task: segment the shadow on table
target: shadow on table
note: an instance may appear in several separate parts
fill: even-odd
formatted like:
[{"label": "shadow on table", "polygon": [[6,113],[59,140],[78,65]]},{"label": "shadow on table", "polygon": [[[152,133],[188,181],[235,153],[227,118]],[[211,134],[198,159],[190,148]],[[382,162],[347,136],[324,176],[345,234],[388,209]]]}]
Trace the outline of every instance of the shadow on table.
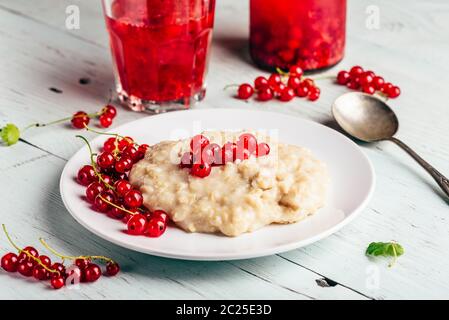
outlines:
[{"label": "shadow on table", "polygon": [[242,61],[246,62],[248,64],[254,65],[251,59],[249,52],[249,42],[248,38],[244,37],[223,35],[218,35],[213,38],[213,45]]}]

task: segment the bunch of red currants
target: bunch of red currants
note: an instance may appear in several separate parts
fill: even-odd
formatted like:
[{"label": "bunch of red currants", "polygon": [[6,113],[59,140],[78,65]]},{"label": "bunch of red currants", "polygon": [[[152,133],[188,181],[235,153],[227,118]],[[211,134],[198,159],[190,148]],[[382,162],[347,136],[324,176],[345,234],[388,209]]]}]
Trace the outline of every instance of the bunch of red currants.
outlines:
[{"label": "bunch of red currants", "polygon": [[190,151],[184,153],[181,158],[180,163],[180,167],[190,169],[191,175],[201,178],[204,178],[210,175],[213,166],[217,166],[224,165],[229,162],[233,162],[237,160],[243,161],[248,159],[252,156],[260,157],[270,154],[270,146],[264,142],[258,143],[257,138],[253,135],[249,133],[245,133],[241,135],[236,143],[232,142],[228,142],[221,146],[215,143],[210,143],[209,139],[203,135],[197,135],[192,138],[190,142]]},{"label": "bunch of red currants", "polygon": [[117,114],[117,111],[115,107],[111,105],[105,105],[100,112],[89,114],[83,111],[79,111],[74,114],[71,119],[72,126],[77,129],[84,129],[89,123],[91,118],[98,118],[100,126],[104,128],[108,128],[112,125],[113,121]]},{"label": "bunch of red currants", "polygon": [[96,156],[96,162],[94,159],[95,155],[91,153],[91,164],[83,166],[78,173],[78,182],[84,186],[87,186],[85,194],[88,202],[91,203],[94,209],[99,212],[108,214],[110,217],[121,220],[127,224],[128,234],[135,235],[145,235],[151,237],[159,237],[165,232],[169,219],[167,213],[162,210],[156,210],[150,213],[143,205],[143,194],[138,190],[133,188],[128,179],[128,174],[134,163],[142,159],[149,146],[145,144],[137,145],[131,137],[124,137],[116,135],[104,141],[103,151]]}]

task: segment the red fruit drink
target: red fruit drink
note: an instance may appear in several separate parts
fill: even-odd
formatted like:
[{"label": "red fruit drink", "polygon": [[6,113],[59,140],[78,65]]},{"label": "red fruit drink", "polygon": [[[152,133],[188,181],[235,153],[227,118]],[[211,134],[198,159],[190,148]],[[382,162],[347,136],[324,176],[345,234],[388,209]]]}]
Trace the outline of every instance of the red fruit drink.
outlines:
[{"label": "red fruit drink", "polygon": [[294,65],[299,65],[305,70],[314,70],[331,66],[339,62],[344,57],[346,22],[346,0],[250,0],[250,45],[252,58],[260,66],[271,69],[278,67],[282,69],[287,69]]},{"label": "red fruit drink", "polygon": [[133,110],[138,111],[148,109],[156,112],[189,107],[191,103],[202,99],[205,94],[205,83],[214,17],[215,0],[103,0],[107,28],[109,32],[116,82],[117,91],[121,100]]}]

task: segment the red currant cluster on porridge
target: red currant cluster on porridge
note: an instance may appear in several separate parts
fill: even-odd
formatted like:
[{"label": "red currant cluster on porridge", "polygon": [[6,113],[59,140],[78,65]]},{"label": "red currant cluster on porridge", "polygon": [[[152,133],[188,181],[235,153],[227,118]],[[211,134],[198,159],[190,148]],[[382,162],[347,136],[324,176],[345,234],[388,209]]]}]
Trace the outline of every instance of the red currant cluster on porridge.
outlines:
[{"label": "red currant cluster on porridge", "polygon": [[85,193],[87,201],[92,204],[93,208],[98,212],[105,213],[112,218],[121,220],[127,224],[127,232],[131,235],[145,235],[151,237],[159,237],[165,232],[169,219],[167,213],[161,210],[156,210],[150,213],[143,205],[143,194],[138,190],[133,188],[128,179],[128,174],[134,163],[142,159],[149,146],[145,144],[140,145],[134,142],[133,138],[114,135],[104,142],[103,149],[101,153],[97,155],[92,153],[90,145],[84,137],[80,136],[87,144],[90,150],[91,164],[83,166],[78,173],[78,182],[82,185],[87,187]]},{"label": "red currant cluster on porridge", "polygon": [[399,87],[389,82],[386,82],[384,78],[375,74],[373,71],[366,71],[360,66],[353,66],[349,72],[344,70],[340,71],[337,76],[337,84],[344,85],[353,90],[359,90],[365,93],[372,95],[379,92],[385,96],[385,97],[393,99],[399,97],[401,93],[401,91]]},{"label": "red currant cluster on porridge", "polygon": [[117,111],[115,107],[111,105],[106,105],[100,112],[89,114],[83,111],[79,111],[74,114],[71,119],[72,126],[77,129],[84,129],[89,123],[91,118],[98,118],[100,127],[107,128],[112,125],[113,121],[117,114]]},{"label": "red currant cluster on porridge", "polygon": [[[106,275],[111,276],[117,275],[120,270],[119,265],[111,259],[103,256],[69,256],[60,254],[52,248],[42,239],[40,239],[41,244],[55,255],[60,258],[62,262],[52,262],[50,258],[46,255],[40,255],[38,251],[32,246],[28,246],[22,249],[15,244],[7,232],[4,224],[3,229],[9,241],[17,251],[17,253],[10,252],[4,255],[1,259],[1,267],[6,271],[12,273],[17,272],[25,277],[33,277],[37,280],[42,281],[46,281],[50,280],[50,285],[55,289],[59,289],[67,285],[82,282],[95,282],[101,277],[102,273],[100,266],[91,261],[97,260],[106,263]],[[68,260],[72,262],[70,266],[66,267],[63,262]]]},{"label": "red currant cluster on porridge", "polygon": [[320,90],[312,79],[303,77],[303,70],[298,66],[294,66],[290,68],[289,72],[283,72],[280,70],[276,73],[271,74],[268,79],[262,76],[257,77],[254,82],[254,86],[247,83],[241,84],[238,88],[237,97],[240,99],[247,100],[256,94],[259,101],[268,101],[276,98],[284,103],[292,100],[296,97],[307,98],[311,101],[315,101],[319,99],[321,91]]},{"label": "red currant cluster on porridge", "polygon": [[192,138],[190,142],[190,151],[183,154],[180,163],[180,167],[190,169],[191,175],[201,178],[204,178],[210,175],[213,166],[219,166],[224,165],[229,162],[233,162],[237,160],[243,161],[248,159],[252,156],[259,157],[268,155],[270,152],[270,146],[264,142],[259,143],[254,135],[248,133],[240,135],[236,143],[232,142],[228,142],[221,146],[215,143],[210,143],[209,139],[203,135],[197,135]]}]

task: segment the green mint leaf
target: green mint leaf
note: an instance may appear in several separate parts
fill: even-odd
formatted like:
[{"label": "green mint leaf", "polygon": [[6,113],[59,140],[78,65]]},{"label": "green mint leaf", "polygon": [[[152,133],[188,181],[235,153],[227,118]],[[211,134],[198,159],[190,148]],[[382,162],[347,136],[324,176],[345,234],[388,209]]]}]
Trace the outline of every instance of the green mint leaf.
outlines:
[{"label": "green mint leaf", "polygon": [[394,263],[398,257],[404,254],[404,250],[402,246],[399,244],[395,242],[391,241],[391,242],[384,243],[386,242],[371,242],[366,250],[366,255],[369,256],[374,256],[393,257],[393,261],[389,264],[390,268]]},{"label": "green mint leaf", "polygon": [[6,145],[10,146],[18,142],[18,141],[20,137],[20,131],[16,125],[10,123],[5,126],[6,127],[1,128],[0,134],[0,138],[3,140]]}]

